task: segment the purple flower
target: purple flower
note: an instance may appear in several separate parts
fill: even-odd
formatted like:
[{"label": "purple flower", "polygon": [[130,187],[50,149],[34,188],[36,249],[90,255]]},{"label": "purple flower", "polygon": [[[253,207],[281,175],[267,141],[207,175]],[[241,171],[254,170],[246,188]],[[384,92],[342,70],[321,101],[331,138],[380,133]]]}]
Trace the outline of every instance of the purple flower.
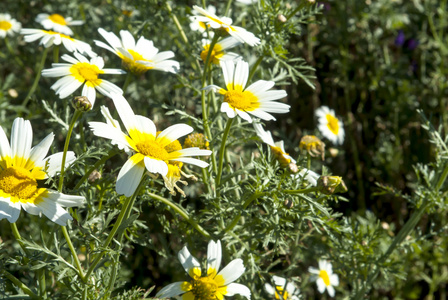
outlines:
[{"label": "purple flower", "polygon": [[407,40],[406,45],[408,49],[412,51],[413,50],[419,45],[419,41],[416,39],[410,38],[412,39]]},{"label": "purple flower", "polygon": [[398,34],[395,39],[395,45],[398,46],[403,46],[403,45],[405,41],[405,36],[403,31],[399,29]]}]

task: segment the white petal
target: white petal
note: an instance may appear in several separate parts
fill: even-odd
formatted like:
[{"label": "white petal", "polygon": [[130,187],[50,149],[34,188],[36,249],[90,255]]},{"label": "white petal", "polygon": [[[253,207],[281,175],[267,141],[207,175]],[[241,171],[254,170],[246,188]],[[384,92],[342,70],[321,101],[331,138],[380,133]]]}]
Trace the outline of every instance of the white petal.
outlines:
[{"label": "white petal", "polygon": [[12,156],[26,159],[30,157],[29,156],[31,151],[32,138],[33,136],[31,124],[28,120],[25,120],[21,118],[16,118],[13,123],[11,133],[11,148]]},{"label": "white petal", "polygon": [[273,278],[273,281],[276,286],[285,287],[286,283],[286,279],[282,277],[276,276],[275,275],[271,278]]},{"label": "white petal", "polygon": [[245,85],[246,85],[249,73],[249,67],[247,62],[243,61],[238,61],[236,67],[234,78],[234,83],[233,81],[234,86],[241,86],[244,90]]},{"label": "white petal", "polygon": [[251,293],[248,287],[244,285],[236,283],[232,283],[228,285],[226,291],[228,292],[224,295],[227,296],[233,296],[237,294],[238,294],[248,299],[250,299]]},{"label": "white petal", "polygon": [[120,33],[122,43],[125,48],[134,50],[135,48],[135,40],[134,38],[130,32],[126,30],[121,30]]},{"label": "white petal", "polygon": [[322,278],[319,277],[316,282],[318,289],[318,290],[320,293],[324,293],[326,288],[326,286]]},{"label": "white petal", "polygon": [[185,291],[183,291],[181,287],[183,283],[184,282],[176,282],[168,285],[161,289],[156,295],[157,298],[168,298],[172,297],[185,293]]},{"label": "white petal", "polygon": [[110,139],[121,144],[126,145],[129,147],[131,147],[128,142],[126,138],[127,137],[120,129],[108,124],[100,122],[89,122],[90,129],[92,130],[94,135],[105,138]]},{"label": "white petal", "polygon": [[227,102],[222,102],[220,110],[221,112],[226,113],[229,118],[233,118],[237,115],[235,110],[232,108],[230,106]]},{"label": "white petal", "polygon": [[42,209],[38,207],[33,203],[29,202],[25,203],[21,203],[22,208],[28,213],[32,215],[40,215],[42,213]]},{"label": "white petal", "polygon": [[[46,171],[50,177],[53,177],[55,174],[60,172],[62,164],[63,152],[59,152],[49,156],[44,160],[44,164],[47,164],[48,166]],[[67,151],[66,157],[65,168],[68,168],[76,159],[75,153],[72,151]]]},{"label": "white petal", "polygon": [[2,127],[0,125],[0,157],[2,160],[6,157],[11,157],[11,149],[8,138],[7,137]]},{"label": "white petal", "polygon": [[287,95],[286,91],[282,90],[269,90],[271,91],[266,91],[257,95],[256,95],[259,101],[262,102],[270,101],[280,99],[286,97]]},{"label": "white petal", "polygon": [[49,190],[47,190],[47,198],[59,205],[63,206],[64,207],[78,207],[82,206],[85,201],[85,197],[81,196],[69,195],[64,194],[57,191]]},{"label": "white petal", "polygon": [[129,132],[133,129],[137,128],[138,125],[136,120],[135,115],[131,107],[128,102],[122,95],[114,93],[111,93],[111,97],[114,103],[116,109],[127,131]]},{"label": "white petal", "polygon": [[161,160],[151,158],[147,156],[145,156],[144,161],[146,169],[150,172],[153,173],[158,174],[156,173],[163,175],[161,176],[166,176],[168,173],[168,167],[167,163]]},{"label": "white petal", "polygon": [[338,286],[339,284],[339,279],[337,274],[331,274],[330,277],[330,284],[333,286]]},{"label": "white petal", "polygon": [[187,156],[207,156],[211,154],[212,152],[213,151],[201,149],[197,147],[193,147],[191,148],[187,148],[173,152],[170,153],[177,153],[181,154],[182,157]]},{"label": "white petal", "polygon": [[258,123],[254,123],[254,127],[258,137],[262,140],[262,141],[270,146],[275,146],[275,144],[271,134],[270,131],[265,131],[262,126],[262,125]]},{"label": "white petal", "polygon": [[135,191],[140,182],[142,177],[145,170],[144,166],[139,163],[136,164],[130,157],[123,166],[120,171],[118,175],[116,186],[116,190],[118,194],[122,194],[126,196],[126,197],[130,197]]},{"label": "white petal", "polygon": [[275,290],[273,286],[267,283],[265,283],[264,286],[265,291],[271,296],[275,296]]},{"label": "white petal", "polygon": [[186,246],[184,246],[178,253],[178,258],[187,273],[191,276],[191,272],[190,271],[195,268],[201,268],[200,264],[196,259],[196,258],[192,256]]},{"label": "white petal", "polygon": [[237,109],[236,108],[236,113],[243,119],[250,123],[252,123],[252,119],[249,114],[244,111]]},{"label": "white petal", "polygon": [[186,163],[195,165],[202,168],[208,167],[209,163],[203,161],[198,159],[186,157],[178,157],[180,158],[172,159],[174,161],[178,161]]},{"label": "white petal", "polygon": [[17,220],[20,214],[21,210],[21,206],[20,202],[15,202],[17,203],[10,202],[10,209],[8,213],[9,213],[10,217],[6,217],[7,220],[11,223],[15,223]]},{"label": "white petal", "polygon": [[238,279],[244,272],[245,268],[241,259],[236,259],[232,261],[225,267],[225,268],[220,271],[218,275],[222,275],[224,280],[224,285],[227,285]]},{"label": "white petal", "polygon": [[25,167],[27,169],[29,169],[33,167],[34,166],[32,165],[44,167],[44,163],[43,161],[49,150],[52,143],[54,139],[54,135],[55,134],[51,133],[46,137],[37,145],[32,148],[30,154],[28,161]]},{"label": "white petal", "polygon": [[211,240],[208,245],[207,254],[207,273],[210,268],[213,268],[215,272],[218,272],[221,263],[222,255],[222,250],[220,241],[215,242]]},{"label": "white petal", "polygon": [[36,206],[37,206],[41,209],[43,214],[52,221],[62,226],[66,226],[67,225],[67,221],[72,219],[71,215],[66,211],[58,204],[49,198],[45,197],[41,197],[42,200],[37,203]]},{"label": "white petal", "polygon": [[234,73],[235,66],[233,61],[220,61],[220,65],[222,69],[225,82],[227,89],[233,89]]},{"label": "white petal", "polygon": [[192,132],[193,130],[194,129],[190,126],[185,124],[176,124],[169,127],[164,130],[157,136],[157,140],[160,145],[164,147],[169,144],[181,137],[186,135]]},{"label": "white petal", "polygon": [[328,286],[326,287],[329,295],[331,296],[329,297],[334,297],[335,295],[335,291],[334,287],[330,285],[331,286]]}]

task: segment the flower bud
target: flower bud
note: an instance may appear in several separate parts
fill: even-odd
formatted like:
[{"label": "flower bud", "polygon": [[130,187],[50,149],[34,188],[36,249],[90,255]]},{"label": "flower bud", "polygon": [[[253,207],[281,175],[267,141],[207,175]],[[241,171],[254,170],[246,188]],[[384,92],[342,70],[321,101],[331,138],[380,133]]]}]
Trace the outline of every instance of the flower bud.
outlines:
[{"label": "flower bud", "polygon": [[94,183],[97,180],[101,178],[102,176],[100,172],[96,170],[95,170],[88,176],[88,180],[90,183]]},{"label": "flower bud", "polygon": [[322,160],[324,160],[325,150],[325,143],[323,143],[320,139],[315,136],[311,135],[307,135],[302,137],[301,142],[300,140],[299,148],[307,151],[312,157],[321,156]]},{"label": "flower bud", "polygon": [[284,23],[288,20],[287,19],[284,15],[280,14],[277,16],[277,17],[280,22]]},{"label": "flower bud", "polygon": [[73,107],[77,110],[82,112],[86,112],[92,109],[92,105],[91,103],[86,96],[78,96],[73,98],[72,103]]},{"label": "flower bud", "polygon": [[284,206],[289,209],[291,209],[294,205],[293,201],[290,199],[286,199],[284,202]]},{"label": "flower bud", "polygon": [[289,162],[288,168],[290,172],[294,174],[299,172],[299,168],[298,167],[295,163],[291,162],[290,164]]},{"label": "flower bud", "polygon": [[205,136],[203,134],[199,133],[195,133],[188,135],[184,142],[184,148],[198,147],[198,148],[202,149],[209,150],[209,143]]},{"label": "flower bud", "polygon": [[342,179],[342,177],[336,176],[322,176],[318,179],[317,186],[322,193],[329,195],[336,193],[344,193],[348,191],[347,187]]}]

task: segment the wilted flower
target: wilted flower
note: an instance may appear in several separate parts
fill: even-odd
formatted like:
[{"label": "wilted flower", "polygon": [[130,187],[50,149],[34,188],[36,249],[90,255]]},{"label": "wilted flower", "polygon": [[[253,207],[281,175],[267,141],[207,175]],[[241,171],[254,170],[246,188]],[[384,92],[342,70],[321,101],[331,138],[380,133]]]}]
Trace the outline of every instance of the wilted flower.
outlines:
[{"label": "wilted flower", "polygon": [[189,135],[188,135],[184,142],[184,148],[199,147],[197,148],[204,149],[209,149],[209,142],[204,135],[205,134],[199,133],[193,133]]},{"label": "wilted flower", "polygon": [[[32,148],[32,128],[30,122],[21,118],[16,118],[13,123],[11,133],[11,145],[2,127],[0,125],[0,220],[5,218],[11,223],[17,222],[22,207],[27,212],[33,215],[39,215],[43,214],[52,221],[63,226],[67,225],[67,221],[72,219],[69,213],[61,207],[76,207],[81,206],[85,199],[84,197],[67,195],[61,193],[57,191],[41,187],[37,182],[53,176],[61,169],[63,152],[51,155],[45,158],[50,148],[55,135],[51,133],[42,140],[39,144]],[[75,154],[68,150],[66,160],[66,168],[75,161]]]},{"label": "wilted flower", "polygon": [[270,146],[272,152],[282,167],[285,167],[292,162],[293,163],[297,162],[286,152],[285,153],[283,141],[276,142],[274,143],[272,136],[270,132],[264,130],[261,124],[254,124],[254,127],[259,138],[265,143]]},{"label": "wilted flower", "polygon": [[67,26],[74,26],[81,25],[85,22],[81,20],[74,20],[70,17],[66,18],[59,14],[51,14],[51,15],[44,13],[40,13],[36,18],[36,22],[40,23],[45,29],[54,31],[62,33],[66,35],[73,35],[73,31]]},{"label": "wilted flower", "polygon": [[347,187],[342,179],[342,177],[336,176],[321,176],[318,181],[317,185],[320,187],[320,191],[325,194],[329,195],[340,192],[343,193],[348,191]]},{"label": "wilted flower", "polygon": [[229,118],[233,118],[238,115],[245,120],[251,123],[252,119],[249,114],[267,121],[276,119],[268,112],[279,113],[288,113],[290,106],[280,102],[273,101],[288,96],[284,90],[269,90],[276,84],[272,81],[268,81],[260,80],[246,87],[249,73],[249,67],[247,62],[243,61],[239,61],[235,63],[231,61],[221,61],[220,64],[222,69],[227,90],[215,85],[206,86],[205,89],[211,89],[225,96],[220,111],[226,113]]},{"label": "wilted flower", "polygon": [[267,283],[265,283],[264,288],[267,293],[274,299],[287,300],[298,300],[299,290],[297,286],[293,283],[288,281],[284,278],[277,276],[273,276],[272,278],[275,285],[275,287]]},{"label": "wilted flower", "polygon": [[339,286],[339,279],[337,274],[333,274],[332,267],[331,263],[325,260],[319,260],[319,268],[309,267],[309,272],[318,276],[314,276],[314,281],[315,279],[320,293],[324,293],[325,289],[326,289],[331,297],[334,297],[335,293],[334,286]]},{"label": "wilted flower", "polygon": [[238,294],[250,300],[251,291],[245,285],[234,283],[244,272],[245,268],[241,259],[234,259],[223,269],[218,273],[222,257],[222,251],[219,239],[218,242],[210,241],[208,245],[207,256],[207,266],[206,275],[202,277],[201,264],[191,255],[186,246],[179,252],[178,257],[185,270],[192,279],[189,281],[177,282],[170,284],[162,289],[157,293],[156,297],[161,298],[169,298],[182,295],[182,299],[197,300],[224,299],[224,296],[233,296]]},{"label": "wilted flower", "polygon": [[16,33],[20,31],[21,25],[19,22],[12,18],[11,18],[10,14],[6,13],[0,13],[0,38],[5,38],[7,35],[12,36]]},{"label": "wilted flower", "polygon": [[302,137],[301,142],[300,140],[299,148],[307,151],[312,157],[321,156],[322,160],[324,160],[325,150],[325,143],[323,143],[320,139],[315,136],[311,135],[307,135]]},{"label": "wilted flower", "polygon": [[335,144],[341,145],[344,140],[345,132],[343,127],[343,123],[335,116],[334,110],[330,109],[326,106],[322,106],[317,109],[315,113],[318,119],[318,127],[323,136],[330,140]]}]

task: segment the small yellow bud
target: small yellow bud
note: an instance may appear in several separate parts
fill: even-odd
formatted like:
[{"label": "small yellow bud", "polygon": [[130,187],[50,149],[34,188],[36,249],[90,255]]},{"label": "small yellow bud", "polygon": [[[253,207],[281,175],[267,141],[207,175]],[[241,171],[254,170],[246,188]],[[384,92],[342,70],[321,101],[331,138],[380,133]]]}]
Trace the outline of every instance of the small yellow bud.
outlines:
[{"label": "small yellow bud", "polygon": [[91,103],[86,96],[78,96],[73,98],[72,103],[73,107],[77,110],[82,112],[86,112],[92,109],[92,105]]},{"label": "small yellow bud", "polygon": [[300,140],[299,148],[307,151],[312,157],[321,156],[322,160],[324,160],[325,150],[325,143],[315,136],[311,135],[307,135],[302,137],[301,142]]},{"label": "small yellow bud", "polygon": [[321,192],[325,194],[330,195],[336,193],[344,193],[348,191],[347,187],[342,179],[342,177],[336,176],[322,176],[318,179],[317,183],[317,187],[319,187]]},{"label": "small yellow bud", "polygon": [[199,147],[197,148],[209,150],[209,143],[205,136],[203,134],[199,133],[195,133],[188,135],[184,142],[184,148]]}]

